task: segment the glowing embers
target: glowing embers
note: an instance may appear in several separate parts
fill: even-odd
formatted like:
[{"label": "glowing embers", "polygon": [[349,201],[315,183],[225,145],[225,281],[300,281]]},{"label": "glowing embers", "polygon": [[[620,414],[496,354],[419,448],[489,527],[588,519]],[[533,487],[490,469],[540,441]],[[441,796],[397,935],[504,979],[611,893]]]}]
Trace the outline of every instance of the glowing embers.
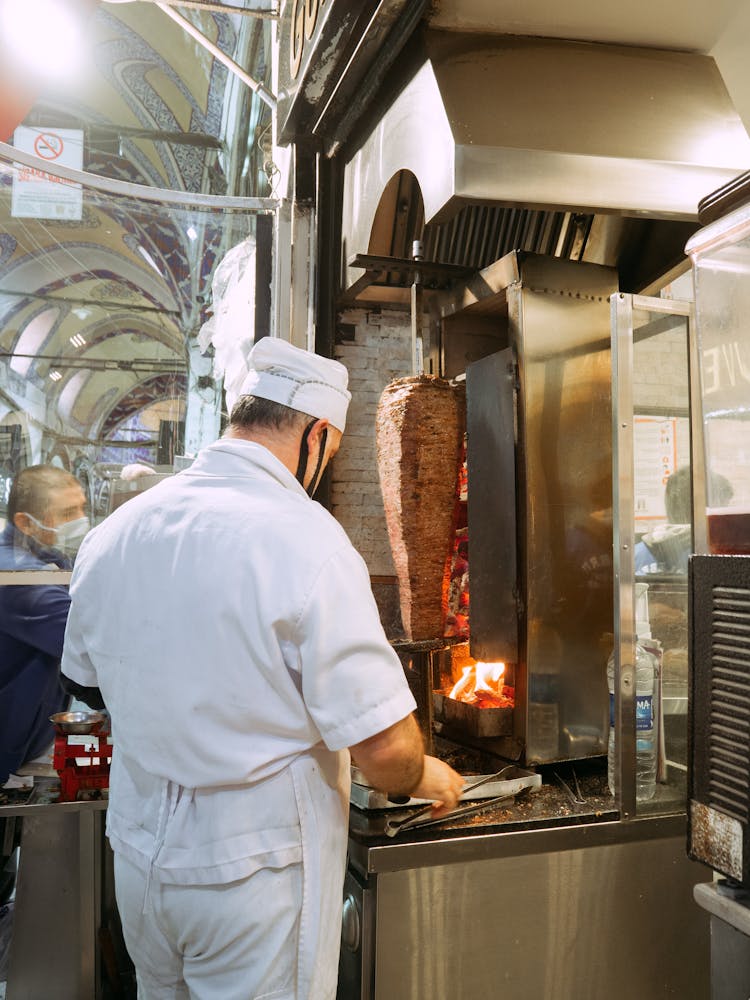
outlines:
[{"label": "glowing embers", "polygon": [[462,675],[447,694],[449,698],[482,708],[512,708],[514,704],[514,688],[504,684],[505,664],[501,662],[487,663],[480,661],[473,661],[462,668]]},{"label": "glowing embers", "polygon": [[501,661],[492,663],[477,661],[469,655],[469,643],[453,645],[451,651],[450,675],[441,671],[441,688],[433,692],[433,707],[436,730],[451,738],[461,741],[467,736],[483,738],[492,738],[513,735],[514,687],[503,682],[513,677],[513,667],[508,668]]}]

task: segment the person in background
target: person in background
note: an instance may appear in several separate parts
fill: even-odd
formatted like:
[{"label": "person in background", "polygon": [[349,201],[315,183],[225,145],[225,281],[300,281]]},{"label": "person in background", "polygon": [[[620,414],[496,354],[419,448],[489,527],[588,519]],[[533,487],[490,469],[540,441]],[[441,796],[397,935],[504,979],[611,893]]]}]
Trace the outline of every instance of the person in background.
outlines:
[{"label": "person in background", "polygon": [[[23,764],[38,757],[51,747],[54,735],[50,715],[65,709],[70,698],[61,685],[59,668],[70,601],[66,585],[32,585],[0,586],[0,786]],[[35,465],[22,470],[15,478],[9,494],[6,525],[0,537],[0,571],[35,571],[52,568],[71,569],[73,556],[88,527],[83,491],[75,478],[63,470],[48,465]],[[9,868],[9,855],[0,856],[0,903],[4,902],[13,887],[13,875]],[[4,838],[0,827],[0,850]]]},{"label": "person in background", "polygon": [[112,719],[113,755],[106,829],[115,855],[116,894],[127,947],[136,968],[140,1000],[189,996],[195,1000],[247,1000],[263,996],[284,1000],[333,1000],[336,990],[347,832],[351,755],[374,788],[435,800],[437,816],[456,805],[464,780],[445,763],[425,754],[404,672],[382,629],[365,564],[338,523],[312,496],[343,435],[349,398],[345,367],[274,338],[263,338],[250,352],[250,369],[224,437],[201,452],[190,468],[158,484],[115,511],[86,538],[75,566],[62,670],[79,688],[99,689]]},{"label": "person in background", "polygon": [[[692,478],[690,466],[682,466],[669,476],[666,483],[664,499],[668,524],[657,527],[643,536],[634,548],[635,574],[640,575],[658,573],[687,575],[689,557],[692,551]],[[714,505],[723,507],[729,503],[733,495],[732,486],[726,478],[716,473],[711,473],[709,486]]]},{"label": "person in background", "polygon": [[[0,586],[0,785],[23,763],[38,756],[53,743],[53,728],[48,716],[63,709],[69,699],[60,683],[59,668],[70,601],[67,586],[45,585]],[[35,465],[22,470],[14,480],[8,500],[6,525],[0,537],[0,571],[36,571],[46,569],[72,569],[74,555],[89,526],[85,511],[85,497],[77,480],[65,471],[48,465]]]}]

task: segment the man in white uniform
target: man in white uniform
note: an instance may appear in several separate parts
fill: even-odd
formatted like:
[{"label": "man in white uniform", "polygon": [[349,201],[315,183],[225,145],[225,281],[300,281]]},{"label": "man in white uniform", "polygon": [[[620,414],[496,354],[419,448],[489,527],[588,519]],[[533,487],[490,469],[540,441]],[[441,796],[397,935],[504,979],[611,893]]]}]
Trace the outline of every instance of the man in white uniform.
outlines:
[{"label": "man in white uniform", "polygon": [[191,467],[125,504],[87,537],[76,560],[62,670],[79,688],[99,688],[112,717],[114,746],[107,830],[115,855],[116,889],[126,943],[136,966],[141,1000],[331,1000],[335,996],[348,813],[349,753],[376,788],[435,800],[438,814],[456,805],[463,779],[444,763],[424,754],[404,673],[383,632],[364,563],[332,516],[310,498],[328,461],[338,449],[350,397],[344,366],[267,337],[250,352],[251,368],[224,437],[200,453]]}]

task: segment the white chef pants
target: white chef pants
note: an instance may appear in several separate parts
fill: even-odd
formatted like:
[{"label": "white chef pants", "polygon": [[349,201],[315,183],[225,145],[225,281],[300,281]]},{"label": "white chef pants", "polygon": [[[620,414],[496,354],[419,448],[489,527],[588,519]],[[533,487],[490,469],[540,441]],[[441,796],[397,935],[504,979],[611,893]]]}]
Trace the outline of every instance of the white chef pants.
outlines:
[{"label": "white chef pants", "polygon": [[144,910],[147,874],[118,852],[115,856],[115,884],[125,943],[137,969],[138,1000],[297,1000],[296,981],[299,927],[302,898],[302,863],[291,864],[281,869],[262,869],[239,881],[217,885],[174,885],[152,880],[148,890],[148,902]]}]

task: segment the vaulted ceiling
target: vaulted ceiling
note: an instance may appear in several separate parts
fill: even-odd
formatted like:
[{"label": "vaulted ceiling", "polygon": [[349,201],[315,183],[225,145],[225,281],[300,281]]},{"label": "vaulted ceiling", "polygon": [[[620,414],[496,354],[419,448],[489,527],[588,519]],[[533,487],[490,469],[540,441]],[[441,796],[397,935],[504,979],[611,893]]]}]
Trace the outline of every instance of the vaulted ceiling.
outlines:
[{"label": "vaulted ceiling", "polygon": [[[0,152],[0,425],[23,419],[42,444],[42,458],[63,447],[69,459],[82,452],[94,454],[126,437],[153,442],[167,400],[176,419],[183,418],[190,343],[206,314],[214,268],[224,251],[253,230],[250,218],[84,189],[80,219],[29,217],[13,212],[13,186],[20,170],[7,150]],[[273,16],[289,17],[289,0],[170,0],[159,6],[155,0],[0,0],[0,11],[40,4],[37,25],[45,18],[43,5],[57,3],[78,19],[80,50],[71,69],[55,80],[30,67],[27,57],[39,47],[39,32],[30,29],[24,53],[13,49],[9,32],[0,26],[0,141],[11,143],[18,124],[34,130],[77,129],[83,133],[83,169],[93,174],[147,187],[199,195],[262,196],[271,194],[271,109],[163,9],[167,6],[255,79],[270,84]],[[578,0],[434,0],[426,16],[433,27],[567,38],[698,51],[714,55],[739,114],[750,126],[750,75],[745,67],[750,35],[750,4],[745,0],[634,0],[630,2]],[[62,37],[49,59],[68,51],[68,40]]]},{"label": "vaulted ceiling", "polygon": [[[184,419],[189,344],[206,316],[212,273],[223,252],[253,230],[251,216],[197,208],[193,204],[145,199],[84,187],[79,218],[55,218],[56,206],[40,213],[19,211],[13,195],[23,170],[7,148],[0,158],[0,424],[22,420],[30,436],[42,437],[41,458],[63,454],[67,465],[83,453],[99,457],[128,440],[154,445],[165,408],[156,404],[171,400],[174,421]],[[269,158],[271,109],[156,3],[58,0],[72,17],[79,51],[74,65],[51,80],[12,46],[11,30],[0,27],[0,140],[12,144],[19,125],[42,137],[68,128],[82,131],[83,171],[137,185],[194,195],[265,196],[270,188],[264,166]],[[255,79],[266,81],[270,71],[270,2],[235,0],[230,4],[180,6],[178,14]],[[23,0],[24,6],[40,2],[39,17],[47,0]],[[35,32],[29,32],[28,46],[35,46]]]}]

